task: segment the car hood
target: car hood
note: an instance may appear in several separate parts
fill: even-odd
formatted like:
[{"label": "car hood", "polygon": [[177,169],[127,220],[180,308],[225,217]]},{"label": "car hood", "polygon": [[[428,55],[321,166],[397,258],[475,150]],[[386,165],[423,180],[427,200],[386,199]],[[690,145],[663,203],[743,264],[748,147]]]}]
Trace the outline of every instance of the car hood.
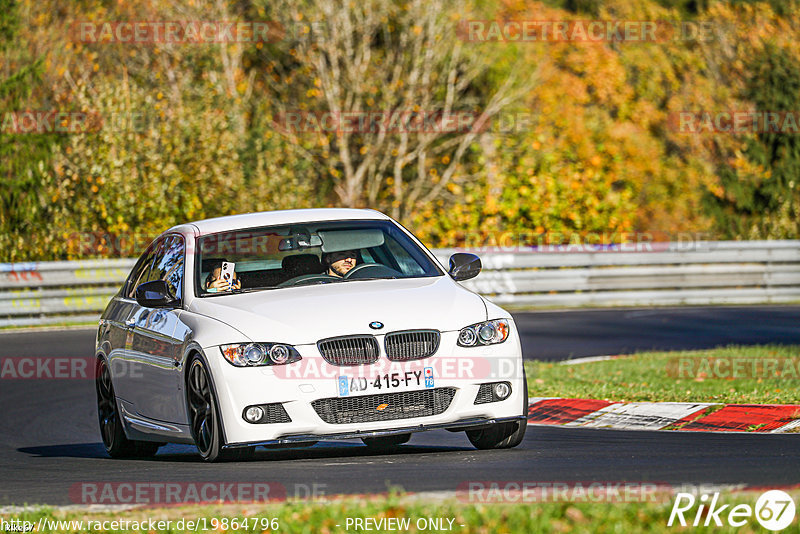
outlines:
[{"label": "car hood", "polygon": [[[277,289],[237,294],[193,299],[189,311],[217,319],[235,328],[254,341],[271,341],[297,345],[316,343],[320,339],[344,335],[365,334],[379,334],[408,329],[436,329],[442,331],[453,331],[486,319],[486,306],[479,296],[463,288],[447,277],[355,281]],[[383,322],[384,328],[377,330],[370,329],[369,324],[375,321]]]}]

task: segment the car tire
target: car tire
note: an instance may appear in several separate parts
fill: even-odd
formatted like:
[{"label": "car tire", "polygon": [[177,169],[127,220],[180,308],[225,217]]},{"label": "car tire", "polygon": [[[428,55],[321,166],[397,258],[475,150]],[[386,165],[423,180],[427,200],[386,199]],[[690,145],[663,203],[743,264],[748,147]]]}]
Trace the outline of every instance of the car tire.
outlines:
[{"label": "car tire", "polygon": [[465,431],[467,436],[472,445],[481,450],[492,449],[500,449],[513,448],[520,444],[524,437],[527,425],[528,400],[527,387],[527,379],[524,374],[523,369],[523,408],[522,415],[526,417],[519,421],[515,421],[503,423],[495,423],[478,429]]},{"label": "car tire", "polygon": [[236,452],[241,449],[223,450],[222,434],[216,399],[207,369],[202,359],[196,356],[191,360],[187,376],[187,404],[189,411],[189,422],[191,433],[203,461],[212,462],[227,459],[234,459],[244,453]]},{"label": "car tire", "polygon": [[362,440],[367,447],[372,450],[390,450],[408,442],[411,437],[411,433],[406,434],[401,434],[369,438],[362,438]]},{"label": "car tire", "polygon": [[104,358],[98,358],[96,365],[96,372],[95,377],[99,426],[101,435],[106,452],[113,458],[153,457],[162,443],[145,441],[129,440],[124,431],[108,364]]}]

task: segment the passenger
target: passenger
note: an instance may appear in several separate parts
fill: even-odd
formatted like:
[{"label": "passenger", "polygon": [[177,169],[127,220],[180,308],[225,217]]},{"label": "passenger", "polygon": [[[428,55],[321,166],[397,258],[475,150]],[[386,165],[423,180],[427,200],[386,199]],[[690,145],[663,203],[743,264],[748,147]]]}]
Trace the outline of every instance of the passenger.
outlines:
[{"label": "passenger", "polygon": [[236,290],[241,289],[241,281],[238,277],[238,275],[234,270],[233,279],[233,284],[229,286],[228,282],[221,279],[221,264],[217,264],[208,275],[205,282],[205,289],[209,292],[217,292],[228,291],[232,289]]}]

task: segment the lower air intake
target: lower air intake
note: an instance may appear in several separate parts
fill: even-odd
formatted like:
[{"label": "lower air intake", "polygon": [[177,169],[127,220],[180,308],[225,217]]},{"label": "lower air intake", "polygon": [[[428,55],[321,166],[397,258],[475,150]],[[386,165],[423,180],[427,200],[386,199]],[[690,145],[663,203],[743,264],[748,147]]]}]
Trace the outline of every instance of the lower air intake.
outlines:
[{"label": "lower air intake", "polygon": [[330,424],[346,424],[405,419],[438,415],[446,411],[453,399],[457,388],[438,388],[419,391],[392,393],[353,397],[320,399],[312,402],[312,406],[323,421]]},{"label": "lower air intake", "polygon": [[488,384],[481,384],[477,395],[475,399],[474,404],[490,403],[495,401],[494,396],[492,392],[492,384],[486,383]]}]

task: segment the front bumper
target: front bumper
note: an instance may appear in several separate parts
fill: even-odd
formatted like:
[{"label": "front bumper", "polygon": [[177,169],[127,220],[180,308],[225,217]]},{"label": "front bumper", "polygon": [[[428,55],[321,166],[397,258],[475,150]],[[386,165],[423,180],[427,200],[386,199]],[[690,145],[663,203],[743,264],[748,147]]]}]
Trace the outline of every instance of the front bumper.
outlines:
[{"label": "front bumper", "polygon": [[[380,360],[374,364],[357,367],[331,366],[325,362],[315,345],[296,346],[303,359],[295,364],[271,367],[236,368],[223,359],[217,346],[205,348],[207,361],[212,370],[218,404],[222,420],[226,447],[298,443],[326,439],[348,439],[409,433],[441,428],[461,430],[498,422],[523,419],[523,406],[527,398],[524,386],[521,350],[516,329],[512,328],[511,336],[503,343],[489,346],[465,348],[456,346],[457,332],[443,332],[438,352],[429,358],[405,363],[389,362],[382,350]],[[436,415],[392,419],[364,422],[326,423],[311,404],[317,400],[338,398],[337,375],[379,376],[405,366],[431,366],[434,370],[435,388],[453,388],[455,392],[447,408]],[[242,415],[246,406],[281,403],[292,421],[284,423],[253,424],[244,420]],[[503,380],[511,384],[512,391],[508,398],[495,402],[475,404],[480,385]],[[398,393],[426,390],[410,387],[392,391]]]},{"label": "front bumper", "polygon": [[387,428],[383,430],[347,432],[321,435],[313,434],[288,435],[280,438],[261,442],[229,443],[222,448],[231,448],[290,444],[297,443],[305,443],[324,440],[343,440],[379,437],[420,432],[439,429],[444,429],[452,431],[463,431],[482,427],[489,424],[518,421],[526,419],[524,415],[511,417],[488,419],[473,419],[441,424],[426,424],[410,427]]}]

